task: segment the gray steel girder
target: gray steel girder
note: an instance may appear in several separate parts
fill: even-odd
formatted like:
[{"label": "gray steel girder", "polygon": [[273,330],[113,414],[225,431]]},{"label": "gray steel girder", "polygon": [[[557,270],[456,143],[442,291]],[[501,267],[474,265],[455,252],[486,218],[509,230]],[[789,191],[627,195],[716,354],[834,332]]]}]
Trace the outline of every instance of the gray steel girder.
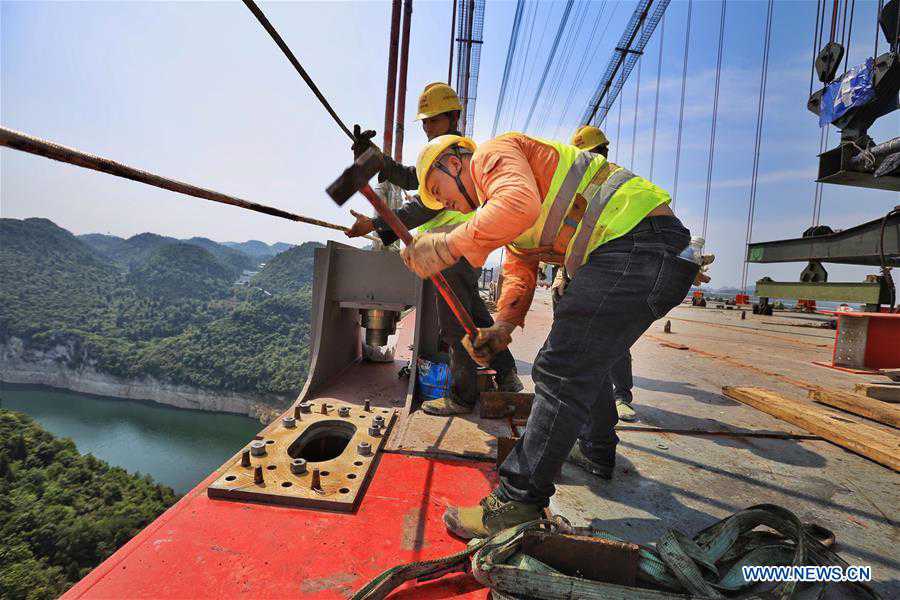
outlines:
[{"label": "gray steel girder", "polygon": [[[880,265],[879,246],[882,218],[875,220],[841,231],[825,235],[784,240],[750,243],[747,247],[747,261],[753,263],[768,263],[813,261],[861,265]],[[900,267],[900,214],[896,214],[887,220],[884,237],[884,248],[887,265]]]}]

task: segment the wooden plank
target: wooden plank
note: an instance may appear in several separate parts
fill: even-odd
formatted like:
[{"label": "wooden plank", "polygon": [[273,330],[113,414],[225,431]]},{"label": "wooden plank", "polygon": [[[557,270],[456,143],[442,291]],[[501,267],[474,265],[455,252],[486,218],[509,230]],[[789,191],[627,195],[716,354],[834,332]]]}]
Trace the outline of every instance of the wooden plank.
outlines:
[{"label": "wooden plank", "polygon": [[531,407],[534,397],[534,393],[494,392],[481,392],[480,397],[480,417],[490,419],[506,418],[511,415],[515,418],[527,418],[530,413]]},{"label": "wooden plank", "polygon": [[784,397],[767,389],[747,387],[726,387],[722,390],[727,396],[820,436],[833,443],[888,467],[896,471],[900,471],[900,434],[890,429],[867,424],[847,415],[836,413],[823,407]]},{"label": "wooden plank", "polygon": [[900,403],[900,385],[892,383],[860,383],[855,386],[856,393],[885,402],[892,403]]},{"label": "wooden plank", "polygon": [[846,411],[896,428],[900,427],[900,408],[868,397],[836,390],[818,389],[809,391],[809,397],[819,403]]}]

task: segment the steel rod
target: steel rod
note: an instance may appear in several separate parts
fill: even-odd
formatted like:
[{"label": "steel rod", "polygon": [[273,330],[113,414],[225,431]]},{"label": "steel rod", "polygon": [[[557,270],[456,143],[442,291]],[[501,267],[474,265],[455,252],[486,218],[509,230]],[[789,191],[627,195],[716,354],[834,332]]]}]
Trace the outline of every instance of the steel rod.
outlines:
[{"label": "steel rod", "polygon": [[321,220],[295,214],[272,207],[252,202],[211,190],[137,169],[109,159],[93,155],[0,126],[0,146],[6,147],[70,164],[147,184],[156,187],[191,196],[234,206],[293,221],[346,232],[349,228]]}]

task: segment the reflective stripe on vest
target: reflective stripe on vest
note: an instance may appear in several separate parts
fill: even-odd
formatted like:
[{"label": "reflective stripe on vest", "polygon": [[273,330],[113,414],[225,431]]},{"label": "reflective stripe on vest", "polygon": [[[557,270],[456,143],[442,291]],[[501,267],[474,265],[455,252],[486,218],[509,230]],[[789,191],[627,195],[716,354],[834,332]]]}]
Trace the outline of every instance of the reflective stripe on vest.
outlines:
[{"label": "reflective stripe on vest", "polygon": [[510,244],[511,251],[525,255],[538,254],[550,258],[554,243],[560,234],[560,228],[577,194],[581,194],[587,201],[587,207],[566,250],[564,263],[570,277],[586,260],[588,255],[600,245],[628,232],[656,207],[671,201],[668,193],[600,155],[582,151],[571,145],[538,138],[531,138],[557,149],[559,160],[550,185],[543,200],[540,215],[533,225]]},{"label": "reflective stripe on vest", "polygon": [[586,192],[591,194],[588,201],[588,207],[581,221],[581,225],[578,230],[566,256],[565,264],[567,273],[571,276],[585,260],[589,244],[600,216],[613,196],[623,184],[636,176],[631,172],[621,167],[616,170],[599,186],[591,184]]},{"label": "reflective stripe on vest", "polygon": [[451,231],[474,216],[475,212],[465,213],[449,210],[443,210],[430,220],[418,227],[417,232],[422,233],[428,232],[435,233]]}]

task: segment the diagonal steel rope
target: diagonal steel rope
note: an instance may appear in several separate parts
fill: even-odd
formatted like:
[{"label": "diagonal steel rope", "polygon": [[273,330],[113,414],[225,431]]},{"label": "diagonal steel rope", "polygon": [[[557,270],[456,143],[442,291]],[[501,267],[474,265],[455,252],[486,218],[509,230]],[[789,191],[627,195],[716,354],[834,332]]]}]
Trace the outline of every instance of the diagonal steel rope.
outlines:
[{"label": "diagonal steel rope", "polygon": [[722,60],[723,56],[727,0],[722,0],[720,23],[714,91],[709,153],[702,231],[702,236],[705,241],[707,234],[710,204],[711,188],[711,182],[714,162],[718,107],[719,99]]},{"label": "diagonal steel rope", "polygon": [[657,129],[659,108],[660,86],[663,58],[664,43],[665,15],[663,15],[660,24],[659,50],[657,70],[656,92],[655,97],[651,149],[651,159],[649,173],[649,179],[653,182],[653,177],[655,162],[655,152],[657,137]]},{"label": "diagonal steel rope", "polygon": [[683,64],[681,95],[676,145],[675,168],[673,191],[670,204],[674,205],[678,197],[678,186],[680,171],[680,166],[683,126],[686,91],[691,25],[692,15],[692,0],[688,0]]}]

